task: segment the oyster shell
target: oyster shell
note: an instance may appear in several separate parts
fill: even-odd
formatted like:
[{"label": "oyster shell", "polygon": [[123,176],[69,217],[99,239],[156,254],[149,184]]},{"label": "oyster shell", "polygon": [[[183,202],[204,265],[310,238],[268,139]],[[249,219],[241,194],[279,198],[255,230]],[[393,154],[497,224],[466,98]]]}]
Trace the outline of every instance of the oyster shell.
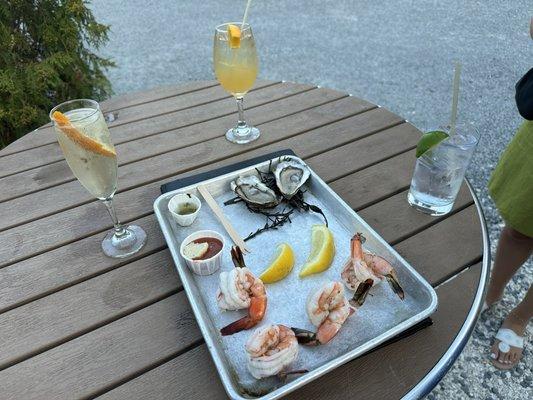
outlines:
[{"label": "oyster shell", "polygon": [[233,181],[231,183],[231,189],[242,199],[249,204],[265,208],[269,208],[274,207],[280,203],[280,199],[276,193],[261,182],[257,176],[253,175],[243,176],[238,177]]},{"label": "oyster shell", "polygon": [[308,167],[295,159],[291,158],[285,158],[278,163],[274,171],[277,186],[285,198],[289,199],[296,194],[303,184],[306,182],[310,175]]}]

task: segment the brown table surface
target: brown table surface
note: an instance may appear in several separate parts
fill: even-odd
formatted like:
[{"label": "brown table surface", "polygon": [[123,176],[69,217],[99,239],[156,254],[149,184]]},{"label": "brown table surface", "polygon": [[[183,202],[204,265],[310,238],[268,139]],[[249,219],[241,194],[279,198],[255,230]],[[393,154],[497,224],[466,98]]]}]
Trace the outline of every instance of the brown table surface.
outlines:
[{"label": "brown table surface", "polygon": [[[338,91],[290,82],[259,81],[245,99],[247,118],[261,129],[261,139],[241,147],[225,140],[223,133],[236,122],[236,102],[213,81],[199,81],[116,97],[102,103],[103,112],[114,111],[119,117],[109,125],[119,158],[119,189],[116,199],[117,214],[125,222],[133,221],[146,229],[149,239],[141,252],[126,260],[106,259],[99,247],[104,234],[112,225],[104,208],[76,181],[63,157],[52,128],[48,125],[28,134],[0,151],[0,398],[5,399],[105,398],[110,399],[226,398],[225,394],[196,323],[152,209],[162,183],[281,149],[292,148],[309,165],[436,288],[440,304],[433,318],[434,324],[409,337],[358,358],[289,395],[293,399],[352,398],[364,393],[366,399],[396,398],[429,390],[449,367],[461,349],[475,321],[485,281],[488,253],[483,219],[466,183],[462,186],[452,213],[436,219],[409,208],[406,197],[415,159],[413,152],[421,132],[402,118],[382,108]],[[409,392],[427,376],[431,377],[425,388]]]}]

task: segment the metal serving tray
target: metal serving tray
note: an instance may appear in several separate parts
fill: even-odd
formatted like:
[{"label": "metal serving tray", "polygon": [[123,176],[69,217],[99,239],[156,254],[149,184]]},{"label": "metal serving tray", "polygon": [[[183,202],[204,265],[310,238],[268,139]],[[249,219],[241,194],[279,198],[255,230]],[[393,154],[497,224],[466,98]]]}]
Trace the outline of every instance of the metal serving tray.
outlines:
[{"label": "metal serving tray", "polygon": [[[388,259],[394,265],[407,297],[402,302],[385,283],[373,288],[363,307],[347,320],[336,337],[326,345],[311,347],[300,346],[298,357],[291,369],[308,369],[308,373],[290,378],[284,383],[276,377],[255,380],[247,370],[244,344],[252,331],[245,331],[223,338],[219,333],[220,328],[245,315],[246,311],[221,312],[215,300],[219,271],[209,276],[197,276],[190,271],[178,251],[183,239],[194,231],[206,229],[215,230],[224,236],[227,245],[223,250],[221,271],[233,268],[229,252],[232,241],[204,201],[197,219],[190,227],[178,227],[167,209],[168,200],[177,193],[191,193],[201,197],[196,188],[200,183],[206,186],[242,237],[264,225],[264,216],[248,212],[242,203],[224,206],[223,202],[233,197],[229,183],[239,175],[254,174],[256,168],[267,171],[269,160],[261,163],[161,195],[154,203],[154,209],[198,323],[228,395],[234,399],[277,399],[351,360],[393,337],[432,314],[437,307],[437,296],[432,287],[313,171],[306,187],[305,200],[320,207],[326,215],[335,238],[336,254],[333,264],[326,272],[300,279],[298,273],[310,250],[311,225],[323,223],[322,216],[312,213],[296,212],[291,223],[259,235],[247,242],[252,253],[245,255],[246,264],[256,275],[260,274],[270,262],[277,244],[287,242],[293,247],[296,257],[295,269],[284,280],[266,286],[268,299],[267,315],[258,326],[275,323],[316,331],[306,315],[305,303],[310,290],[327,280],[340,280],[340,271],[349,254],[350,237],[356,232],[362,232],[367,239],[364,247]],[[277,158],[272,160],[274,166]]]}]

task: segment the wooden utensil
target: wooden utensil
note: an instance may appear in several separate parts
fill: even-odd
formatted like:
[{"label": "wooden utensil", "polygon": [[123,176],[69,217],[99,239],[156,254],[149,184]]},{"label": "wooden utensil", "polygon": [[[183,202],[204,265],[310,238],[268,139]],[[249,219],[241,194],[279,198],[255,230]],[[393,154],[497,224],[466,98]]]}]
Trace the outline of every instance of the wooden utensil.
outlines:
[{"label": "wooden utensil", "polygon": [[250,253],[250,250],[246,246],[244,241],[233,227],[230,222],[225,215],[223,211],[216,202],[212,196],[207,188],[203,185],[199,185],[197,188],[200,193],[203,197],[210,208],[223,226],[230,237],[236,245],[240,247],[242,251]]}]

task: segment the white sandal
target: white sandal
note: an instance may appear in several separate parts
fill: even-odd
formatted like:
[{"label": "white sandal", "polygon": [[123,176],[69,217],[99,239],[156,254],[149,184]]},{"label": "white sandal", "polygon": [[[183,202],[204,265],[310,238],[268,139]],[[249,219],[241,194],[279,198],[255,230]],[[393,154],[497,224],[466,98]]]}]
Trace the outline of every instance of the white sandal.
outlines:
[{"label": "white sandal", "polygon": [[[517,348],[524,349],[524,337],[517,334],[512,330],[507,328],[500,328],[494,338],[501,341],[498,345],[498,349],[503,353],[507,353],[511,350],[511,346]],[[496,354],[492,353],[490,358],[496,359]]]}]

